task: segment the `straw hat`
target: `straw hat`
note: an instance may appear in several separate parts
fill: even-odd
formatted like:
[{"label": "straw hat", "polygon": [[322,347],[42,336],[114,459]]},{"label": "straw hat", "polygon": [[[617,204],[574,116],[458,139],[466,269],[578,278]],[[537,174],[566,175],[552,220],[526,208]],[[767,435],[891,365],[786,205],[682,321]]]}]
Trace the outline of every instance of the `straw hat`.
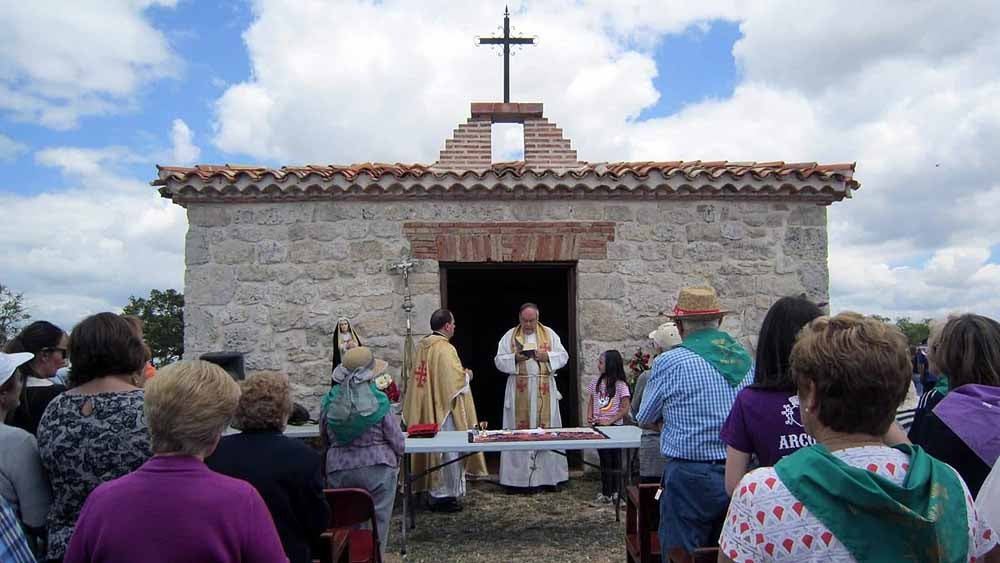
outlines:
[{"label": "straw hat", "polygon": [[684,287],[679,294],[677,302],[672,312],[665,314],[669,319],[706,319],[724,316],[729,310],[722,309],[714,288],[707,286]]},{"label": "straw hat", "polygon": [[346,370],[351,371],[371,365],[374,361],[373,374],[377,376],[387,369],[387,362],[381,360],[375,359],[371,349],[361,346],[350,349],[344,353],[341,364]]},{"label": "straw hat", "polygon": [[13,354],[0,353],[0,385],[4,385],[18,367],[34,358],[34,354],[28,352],[12,353]]}]

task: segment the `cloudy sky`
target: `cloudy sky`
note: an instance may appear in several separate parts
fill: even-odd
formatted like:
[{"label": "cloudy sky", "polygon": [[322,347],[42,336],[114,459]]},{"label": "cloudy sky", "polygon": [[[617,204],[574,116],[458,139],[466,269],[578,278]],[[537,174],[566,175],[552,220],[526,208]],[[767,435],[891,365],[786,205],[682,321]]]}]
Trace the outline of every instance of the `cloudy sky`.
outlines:
[{"label": "cloudy sky", "polygon": [[[496,33],[503,1],[320,1],[98,0],[77,2],[0,0],[0,282],[26,294],[31,314],[69,327],[84,314],[121,307],[130,295],[146,295],[151,288],[182,287],[185,214],[150,188],[157,164],[230,163],[270,165],[370,161],[432,162],[454,126],[467,117],[468,102],[497,100],[502,89],[498,52],[475,44],[475,36]],[[582,160],[761,160],[857,162],[862,190],[830,210],[830,262],[833,308],[920,318],[965,309],[1000,317],[1000,27],[993,1],[886,1],[642,2],[630,0],[557,1],[510,2],[515,32],[539,39],[512,59],[512,96],[515,101],[543,101],[549,117],[563,127]],[[515,130],[495,130],[496,159],[515,158]]]}]

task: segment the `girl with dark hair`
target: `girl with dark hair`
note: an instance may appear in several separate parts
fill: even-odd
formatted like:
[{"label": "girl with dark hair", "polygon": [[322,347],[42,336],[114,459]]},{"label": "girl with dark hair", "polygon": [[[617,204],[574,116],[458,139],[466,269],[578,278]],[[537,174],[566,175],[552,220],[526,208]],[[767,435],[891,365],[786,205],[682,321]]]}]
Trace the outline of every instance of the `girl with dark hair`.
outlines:
[{"label": "girl with dark hair", "polygon": [[727,457],[725,475],[726,491],[731,495],[734,488],[749,468],[752,456],[756,456],[759,466],[771,466],[784,456],[813,443],[813,439],[806,433],[801,421],[796,386],[791,376],[789,358],[797,336],[802,327],[823,314],[817,305],[803,297],[784,297],[775,302],[765,316],[759,335],[756,352],[754,384],[739,392],[721,432],[721,438],[727,445]]},{"label": "girl with dark hair", "polygon": [[[596,426],[621,425],[630,408],[630,392],[625,375],[623,358],[617,350],[608,350],[599,356],[597,367],[600,374],[588,387],[590,408],[589,423]],[[621,469],[621,451],[616,449],[599,449],[602,490],[597,497],[597,502],[616,502],[617,492]]]},{"label": "girl with dark hair", "polygon": [[34,355],[34,359],[17,369],[25,381],[19,407],[10,414],[8,422],[11,426],[22,428],[34,435],[46,407],[52,399],[64,391],[66,387],[50,380],[60,368],[66,366],[68,353],[68,337],[62,329],[47,321],[37,321],[28,325],[13,339],[6,344],[4,352],[9,354],[26,352]]}]

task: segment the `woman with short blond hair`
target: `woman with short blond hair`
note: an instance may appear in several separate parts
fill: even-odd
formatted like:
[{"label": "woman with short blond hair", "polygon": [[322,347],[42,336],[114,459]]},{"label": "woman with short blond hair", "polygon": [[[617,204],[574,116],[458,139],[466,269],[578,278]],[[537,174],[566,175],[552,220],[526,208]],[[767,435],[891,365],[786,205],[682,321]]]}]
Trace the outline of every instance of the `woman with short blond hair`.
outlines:
[{"label": "woman with short blond hair", "polygon": [[270,562],[287,561],[267,507],[251,484],[212,472],[203,461],[216,447],[224,430],[228,427],[239,402],[240,388],[225,371],[211,363],[196,360],[178,362],[164,368],[146,385],[144,408],[155,456],[133,473],[99,486],[86,500],[63,563],[99,561],[105,563],[140,561],[156,563],[169,561]]},{"label": "woman with short blond hair", "polygon": [[249,482],[254,486],[265,502],[272,516],[286,554],[292,563],[308,563],[313,559],[312,548],[328,525],[330,514],[323,492],[322,458],[318,452],[301,442],[282,435],[293,407],[288,376],[277,372],[259,372],[250,375],[241,385],[242,392],[232,425],[242,433],[224,437],[216,450],[205,462],[213,471]]}]

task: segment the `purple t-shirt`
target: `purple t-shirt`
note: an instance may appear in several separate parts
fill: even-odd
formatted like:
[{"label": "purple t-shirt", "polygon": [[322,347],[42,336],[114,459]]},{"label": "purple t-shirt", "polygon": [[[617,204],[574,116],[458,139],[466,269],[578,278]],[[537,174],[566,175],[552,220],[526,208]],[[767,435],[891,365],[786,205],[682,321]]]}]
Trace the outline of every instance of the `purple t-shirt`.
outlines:
[{"label": "purple t-shirt", "polygon": [[101,485],[90,494],[83,507],[63,563],[122,563],[140,561],[151,563],[182,561],[209,561],[223,563],[271,563],[288,561],[267,507],[255,489],[249,483],[212,472],[200,459],[184,456],[166,456],[152,458],[132,473]]},{"label": "purple t-shirt", "polygon": [[760,390],[748,387],[740,391],[722,428],[720,435],[723,442],[741,452],[755,454],[761,466],[773,466],[777,461],[801,448],[814,444],[814,439],[806,433],[801,421],[797,394],[784,391]]}]

